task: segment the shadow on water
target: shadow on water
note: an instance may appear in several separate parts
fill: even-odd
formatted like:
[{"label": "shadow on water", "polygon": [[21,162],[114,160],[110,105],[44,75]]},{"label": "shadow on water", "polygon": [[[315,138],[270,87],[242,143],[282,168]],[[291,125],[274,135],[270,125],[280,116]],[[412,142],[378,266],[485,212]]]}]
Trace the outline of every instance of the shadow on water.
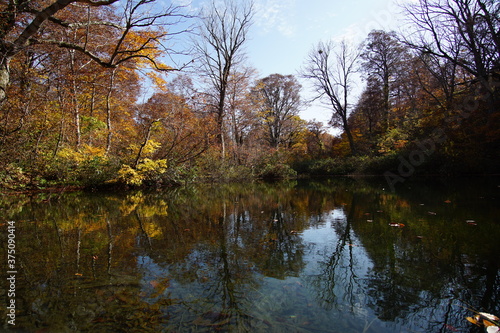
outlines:
[{"label": "shadow on water", "polygon": [[[33,332],[421,332],[480,331],[465,320],[473,309],[500,314],[498,239],[500,235],[500,178],[408,181],[394,193],[384,188],[384,179],[370,178],[351,179],[337,178],[272,184],[260,183],[186,187],[161,192],[79,193],[1,196],[0,208],[2,228],[7,229],[7,221],[15,221],[16,257],[16,296],[9,295],[7,282],[0,289],[2,300],[16,299],[15,327],[5,321],[4,329]],[[7,233],[1,232],[1,253],[7,253]],[[1,261],[2,281],[6,281],[7,262],[4,255]],[[4,306],[0,311],[6,319],[8,310]]]}]

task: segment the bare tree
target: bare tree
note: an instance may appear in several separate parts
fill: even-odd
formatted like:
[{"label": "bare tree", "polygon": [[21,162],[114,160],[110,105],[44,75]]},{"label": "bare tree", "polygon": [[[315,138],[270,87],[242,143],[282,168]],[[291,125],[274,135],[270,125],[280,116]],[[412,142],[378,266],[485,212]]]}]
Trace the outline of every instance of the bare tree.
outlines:
[{"label": "bare tree", "polygon": [[356,72],[355,65],[360,55],[360,48],[349,47],[345,41],[341,41],[337,49],[332,42],[325,43],[320,41],[312,50],[308,56],[305,69],[302,72],[302,77],[312,80],[316,94],[315,99],[320,100],[326,104],[333,112],[330,124],[343,130],[347,136],[352,154],[356,154],[356,148],[348,121],[348,117],[350,110],[349,100],[353,82],[353,74]]},{"label": "bare tree", "polygon": [[406,41],[409,45],[424,54],[428,54],[442,58],[462,68],[473,76],[487,93],[492,113],[495,109],[495,100],[498,96],[498,82],[500,78],[500,36],[498,32],[500,28],[500,4],[495,0],[419,0],[416,4],[408,4],[405,8],[413,28],[414,33],[410,34]]},{"label": "bare tree", "polygon": [[223,157],[225,154],[224,127],[224,120],[229,81],[231,75],[237,65],[241,64],[244,58],[244,51],[243,47],[247,39],[248,32],[252,22],[253,10],[253,2],[238,4],[232,1],[226,0],[221,3],[213,0],[202,20],[199,32],[199,38],[195,42],[195,48],[200,58],[202,74],[208,78],[211,88],[214,92],[212,108],[216,118],[217,126],[217,140],[221,147]]}]

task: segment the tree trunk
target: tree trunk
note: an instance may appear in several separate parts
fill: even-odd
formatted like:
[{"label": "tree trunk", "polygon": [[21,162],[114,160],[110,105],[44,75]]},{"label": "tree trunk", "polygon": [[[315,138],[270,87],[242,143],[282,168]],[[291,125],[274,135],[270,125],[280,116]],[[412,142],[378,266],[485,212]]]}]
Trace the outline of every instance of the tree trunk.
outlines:
[{"label": "tree trunk", "polygon": [[108,134],[107,136],[106,151],[106,155],[108,155],[111,149],[112,135],[111,110],[111,103],[110,99],[111,99],[112,92],[116,70],[114,68],[111,74],[110,83],[108,91],[106,98],[106,121]]},{"label": "tree trunk", "polygon": [[5,57],[2,59],[0,59],[0,104],[6,99],[7,95],[7,89],[10,79],[9,61],[10,59]]}]

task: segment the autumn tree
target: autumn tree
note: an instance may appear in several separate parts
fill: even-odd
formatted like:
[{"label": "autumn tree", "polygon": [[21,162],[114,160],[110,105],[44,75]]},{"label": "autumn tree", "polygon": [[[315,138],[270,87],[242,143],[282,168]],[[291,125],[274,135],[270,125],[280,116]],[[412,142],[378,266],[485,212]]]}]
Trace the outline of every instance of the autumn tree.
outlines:
[{"label": "autumn tree", "polygon": [[258,81],[252,91],[253,101],[262,125],[265,130],[265,139],[272,148],[276,148],[280,146],[285,146],[292,142],[292,138],[298,132],[297,122],[303,103],[300,96],[301,86],[293,75],[272,74]]},{"label": "autumn tree", "polygon": [[246,148],[251,145],[255,142],[250,142],[252,134],[255,133],[258,121],[258,118],[253,109],[253,105],[250,97],[252,85],[255,79],[256,71],[251,68],[244,68],[240,71],[236,71],[229,77],[226,119],[226,130],[230,139],[232,153],[239,164],[243,163],[243,158],[247,153]]},{"label": "autumn tree", "polygon": [[137,115],[139,125],[144,138],[143,143],[155,147],[154,157],[161,159],[166,159],[171,164],[175,166],[187,162],[192,162],[193,159],[203,153],[208,147],[209,138],[211,130],[211,124],[196,115],[186,102],[184,98],[178,95],[168,92],[158,92],[149,98],[147,102],[140,106]]},{"label": "autumn tree", "polygon": [[375,30],[370,32],[365,42],[363,51],[360,56],[362,61],[361,66],[367,78],[375,76],[381,84],[382,90],[382,122],[385,129],[388,129],[390,125],[390,116],[389,116],[391,105],[390,100],[391,86],[401,70],[401,66],[405,59],[404,55],[405,49],[398,40],[395,32],[387,32],[380,30]]},{"label": "autumn tree", "polygon": [[223,157],[225,153],[224,120],[225,119],[229,80],[237,65],[241,64],[244,58],[244,47],[252,21],[253,11],[253,4],[248,2],[241,4],[226,0],[221,3],[214,1],[210,2],[210,7],[205,9],[199,29],[199,38],[195,43],[195,48],[200,60],[202,74],[209,82],[212,100],[212,107],[217,125],[217,140],[221,148]]},{"label": "autumn tree", "polygon": [[307,121],[307,133],[305,138],[307,149],[307,153],[310,157],[315,159],[328,157],[331,152],[333,140],[333,136],[327,132],[327,127],[325,127],[323,123],[315,120]]},{"label": "autumn tree", "polygon": [[371,149],[375,149],[377,139],[385,127],[383,121],[385,103],[383,91],[383,84],[377,76],[372,75],[367,78],[365,87],[361,94],[352,114],[349,120],[350,124],[353,128],[358,129]]},{"label": "autumn tree", "polygon": [[306,61],[306,67],[302,71],[302,76],[312,82],[315,92],[315,98],[325,103],[333,112],[330,124],[336,127],[340,127],[346,134],[352,154],[356,154],[355,144],[348,121],[348,116],[350,112],[351,104],[350,100],[353,86],[353,76],[356,71],[356,64],[360,54],[359,48],[351,47],[344,40],[336,46],[333,42],[324,43],[320,41],[311,51]]},{"label": "autumn tree", "polygon": [[[10,1],[1,5],[2,18],[0,25],[0,99],[5,100],[10,79],[9,65],[12,59],[22,51],[27,48],[35,50],[42,45],[48,44],[82,53],[92,60],[104,67],[113,68],[132,59],[139,59],[150,64],[154,68],[160,70],[170,70],[173,68],[163,65],[153,54],[162,47],[162,41],[168,34],[160,25],[164,24],[171,25],[170,18],[178,16],[179,8],[173,6],[163,9],[154,6],[154,0],[127,0],[124,5],[113,7],[119,12],[115,15],[101,10],[101,15],[95,15],[95,9],[107,8],[118,0],[58,0],[52,3],[20,1]],[[104,43],[101,36],[103,31],[112,31],[113,37]],[[79,39],[72,39],[60,38],[62,32],[68,35],[78,35]],[[70,15],[76,11],[85,11],[84,15]]]}]

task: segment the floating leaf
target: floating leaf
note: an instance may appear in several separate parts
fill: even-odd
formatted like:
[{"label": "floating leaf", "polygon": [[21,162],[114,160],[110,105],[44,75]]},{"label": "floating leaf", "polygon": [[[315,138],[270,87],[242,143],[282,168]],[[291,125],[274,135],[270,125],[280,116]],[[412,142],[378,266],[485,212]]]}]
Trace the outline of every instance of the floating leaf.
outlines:
[{"label": "floating leaf", "polygon": [[483,312],[479,312],[479,315],[484,318],[482,319],[487,319],[491,321],[499,321],[500,319],[496,316],[495,315]]},{"label": "floating leaf", "polygon": [[467,320],[472,323],[478,326],[484,325],[486,327],[493,327],[497,329],[497,330],[491,330],[491,332],[498,332],[498,324],[493,322],[498,322],[500,319],[496,316],[488,313],[482,312],[477,313],[474,317],[466,317]]},{"label": "floating leaf", "polygon": [[473,324],[479,326],[480,326],[479,322],[475,319],[477,318],[471,317],[466,317],[466,321],[467,320]]},{"label": "floating leaf", "polygon": [[458,330],[458,329],[451,325],[447,324],[446,323],[445,328],[454,332],[457,332]]}]

